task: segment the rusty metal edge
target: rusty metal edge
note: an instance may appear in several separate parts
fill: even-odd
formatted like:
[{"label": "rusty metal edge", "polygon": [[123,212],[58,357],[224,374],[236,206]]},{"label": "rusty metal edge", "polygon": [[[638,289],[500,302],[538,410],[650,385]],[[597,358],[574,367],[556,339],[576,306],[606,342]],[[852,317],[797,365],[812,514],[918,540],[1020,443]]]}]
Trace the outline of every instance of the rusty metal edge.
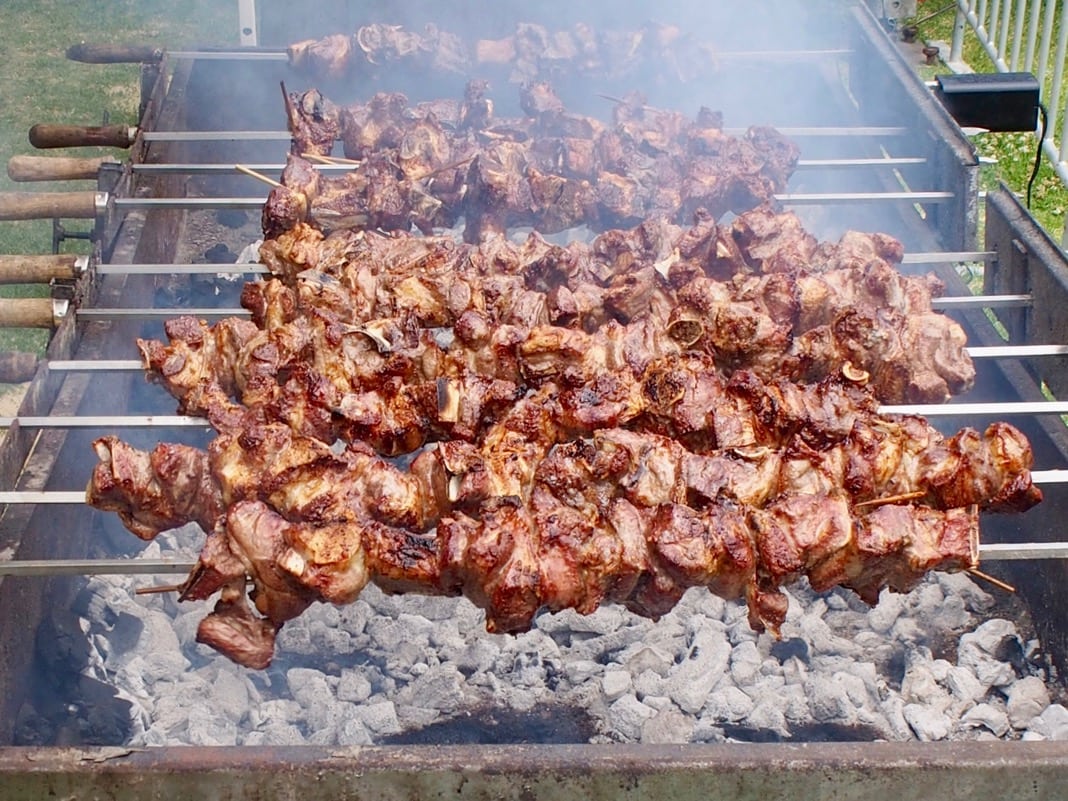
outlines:
[{"label": "rusty metal edge", "polygon": [[110,748],[0,748],[0,776],[5,800],[37,799],[45,797],[106,797],[118,801],[149,798],[248,799],[313,797],[336,799],[508,798],[609,799],[652,798],[712,801],[783,798],[798,800],[836,797],[876,801],[895,791],[905,798],[997,798],[1001,801],[1064,797],[1068,787],[1068,742],[972,742],[964,743],[824,743],[802,744],[419,746],[317,747],[187,747],[138,750]]}]

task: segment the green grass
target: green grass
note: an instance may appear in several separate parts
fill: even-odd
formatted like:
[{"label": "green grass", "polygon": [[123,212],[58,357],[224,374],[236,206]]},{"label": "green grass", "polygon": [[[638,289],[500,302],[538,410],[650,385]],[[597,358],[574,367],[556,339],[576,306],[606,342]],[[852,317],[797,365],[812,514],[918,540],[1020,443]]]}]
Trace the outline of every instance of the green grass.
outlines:
[{"label": "green grass", "polygon": [[[26,139],[29,128],[39,122],[94,125],[105,122],[136,124],[139,99],[139,65],[89,65],[66,60],[66,48],[79,42],[149,44],[164,47],[237,44],[236,2],[223,0],[0,0],[0,155],[5,163],[14,154],[94,156],[112,152],[121,159],[127,154],[98,148],[80,148],[49,152],[35,150]],[[34,254],[51,252],[51,221],[14,222],[0,220],[0,254]],[[40,350],[47,342],[47,331],[0,330],[0,350]],[[8,179],[5,168],[0,175],[0,191],[63,191],[95,188],[91,182],[17,184]],[[0,287],[0,297],[45,296],[48,290],[39,286]],[[68,241],[60,248],[63,252],[86,253],[90,247],[83,241]],[[66,222],[69,230],[89,229],[89,221]]]}]

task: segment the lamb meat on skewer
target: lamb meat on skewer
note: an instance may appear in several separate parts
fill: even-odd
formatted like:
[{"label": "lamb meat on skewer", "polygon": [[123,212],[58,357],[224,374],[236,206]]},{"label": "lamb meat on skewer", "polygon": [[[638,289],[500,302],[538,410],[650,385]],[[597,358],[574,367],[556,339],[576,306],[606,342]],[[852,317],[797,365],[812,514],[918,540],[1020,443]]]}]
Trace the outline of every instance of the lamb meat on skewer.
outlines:
[{"label": "lamb meat on skewer", "polygon": [[[476,454],[463,442],[422,454],[407,474],[358,449],[337,456],[326,447],[295,438],[284,425],[220,437],[212,447],[213,470],[229,511],[216,514],[200,568],[192,576],[185,596],[202,598],[252,575],[256,608],[276,628],[313,600],[350,601],[368,579],[395,590],[465,595],[486,608],[489,628],[509,632],[527,627],[539,608],[589,610],[613,600],[652,617],[666,612],[689,585],[704,585],[729,597],[747,596],[754,626],[776,629],[785,611],[779,585],[805,574],[817,587],[852,586],[870,601],[883,585],[905,590],[929,569],[972,567],[977,547],[976,494],[951,496],[967,508],[899,507],[869,511],[844,485],[858,486],[854,467],[835,478],[848,443],[815,456],[797,448],[702,455],[689,453],[672,439],[618,429],[600,431],[592,438],[553,445],[548,439],[555,426],[539,400],[516,406]],[[1016,449],[1012,465],[1002,456],[963,462],[954,448],[922,447],[950,467],[901,457],[901,445],[873,456],[872,476],[886,474],[877,464],[897,453],[899,470],[928,470],[908,480],[893,478],[873,490],[939,493],[946,487],[993,488],[988,479],[948,479],[946,470],[958,476],[1007,469],[998,487],[1026,485],[1026,455]],[[992,443],[1023,440],[999,430],[966,439]],[[230,648],[216,639],[211,642],[233,658],[242,659],[248,647]],[[868,558],[878,564],[874,579],[864,571]],[[134,506],[138,491],[127,485]],[[815,471],[829,483],[810,478]]]},{"label": "lamb meat on skewer", "polygon": [[337,34],[294,42],[286,48],[290,67],[312,78],[332,80],[365,76],[405,67],[449,75],[467,75],[473,70],[501,69],[508,80],[523,85],[546,79],[574,80],[588,77],[620,79],[639,76],[648,81],[651,73],[674,81],[695,79],[715,65],[716,47],[688,35],[675,26],[651,22],[636,30],[596,30],[580,22],[567,29],[551,30],[536,23],[518,23],[511,36],[466,41],[431,24],[418,31],[395,25],[375,23],[360,27],[353,35]]},{"label": "lamb meat on skewer", "polygon": [[546,234],[586,225],[595,229],[634,224],[655,213],[685,220],[700,208],[717,218],[729,211],[739,213],[766,202],[783,189],[799,158],[797,147],[770,129],[751,129],[743,138],[723,134],[716,117],[707,113],[690,122],[675,114],[651,114],[639,124],[618,116],[614,127],[566,111],[547,83],[526,86],[521,99],[531,118],[493,122],[482,84],[471,83],[452,120],[439,118],[440,107],[422,103],[409,107],[403,94],[377,94],[368,102],[338,110],[316,90],[285,96],[294,143],[292,157],[329,155],[335,135],[344,141],[346,158],[359,160],[347,176],[290,184],[284,173],[281,187],[272,190],[264,209],[263,229],[269,238],[294,225],[294,213],[304,208],[303,220],[330,231],[349,225],[407,231],[413,223],[424,233],[466,217],[465,239],[473,243],[517,225],[531,225]]},{"label": "lamb meat on skewer", "polygon": [[[518,388],[559,372],[554,366],[565,347],[590,354],[618,348],[628,339],[637,343],[608,368],[693,351],[711,353],[721,374],[748,368],[767,381],[780,377],[809,381],[841,373],[873,385],[882,401],[940,401],[969,387],[974,374],[958,324],[930,310],[930,296],[940,287],[927,277],[902,276],[878,259],[862,269],[739,275],[727,282],[704,275],[702,259],[720,242],[715,228],[702,224],[681,234],[671,226],[647,223],[631,232],[608,232],[587,245],[552,246],[536,235],[518,245],[502,241],[472,247],[437,238],[393,237],[347,233],[324,237],[310,229],[287,233],[263,254],[292,289],[276,281],[248,283],[242,298],[263,331],[246,339],[241,360],[212,366],[215,335],[204,325],[168,330],[172,344],[142,342],[146,363],[192,412],[199,407],[184,400],[192,385],[209,383],[215,370],[221,390],[252,405],[270,401],[292,375],[311,392],[309,381],[340,395],[376,390],[382,380],[433,381],[462,373],[511,382]],[[420,329],[452,328],[451,343]],[[585,368],[573,380],[588,381],[594,374]],[[324,396],[321,402],[334,409],[341,401]],[[636,320],[619,330],[614,320]],[[234,370],[263,379],[254,381],[234,374]]]}]

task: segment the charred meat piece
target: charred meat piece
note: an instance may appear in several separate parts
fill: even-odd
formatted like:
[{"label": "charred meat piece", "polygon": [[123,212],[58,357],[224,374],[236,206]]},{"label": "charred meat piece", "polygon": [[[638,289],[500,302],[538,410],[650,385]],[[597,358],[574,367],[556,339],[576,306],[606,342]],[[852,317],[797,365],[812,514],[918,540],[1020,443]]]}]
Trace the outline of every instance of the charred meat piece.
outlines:
[{"label": "charred meat piece", "polygon": [[[846,440],[817,452],[796,438],[783,449],[749,447],[696,455],[671,438],[620,429],[601,429],[590,438],[554,442],[565,433],[546,411],[544,395],[516,405],[478,446],[449,442],[420,456],[407,473],[357,449],[339,455],[276,426],[220,439],[212,448],[213,477],[228,507],[188,513],[213,529],[184,596],[200,598],[218,586],[223,599],[202,626],[200,639],[252,668],[265,666],[275,630],[314,601],[350,602],[369,580],[391,591],[465,595],[485,610],[490,631],[524,631],[540,608],[590,610],[612,601],[654,618],[669,610],[689,586],[704,586],[725,597],[748,599],[752,626],[777,632],[787,609],[780,587],[804,576],[818,589],[847,585],[873,603],[882,587],[906,591],[931,569],[968,569],[976,564],[978,542],[977,507],[1012,492],[1035,501],[1027,473],[1030,453],[1021,450],[1022,439],[1002,424],[982,438],[967,430],[945,443],[913,419],[857,424]],[[155,504],[154,476],[145,474],[143,486],[126,481],[127,505]],[[245,574],[252,578],[254,614],[243,601]],[[861,479],[855,460],[868,460],[868,483]],[[935,505],[900,505],[908,500]]]},{"label": "charred meat piece", "polygon": [[513,120],[495,120],[484,82],[470,81],[458,106],[410,104],[400,93],[378,93],[366,103],[337,108],[315,90],[286,97],[294,155],[328,155],[335,136],[343,140],[345,156],[358,162],[351,173],[340,178],[322,178],[316,186],[291,170],[283,174],[284,189],[276,188],[264,212],[263,228],[269,239],[305,220],[327,230],[353,226],[407,231],[413,223],[423,232],[466,218],[465,240],[474,243],[515,226],[531,225],[547,233],[585,225],[595,229],[636,224],[653,212],[684,222],[700,210],[717,219],[729,211],[740,213],[771,200],[774,193],[783,190],[800,154],[795,145],[771,129],[753,129],[741,138],[722,133],[721,120],[703,112],[695,122],[675,113],[620,106],[613,127],[584,116],[568,113],[547,82],[534,82],[522,88],[521,104],[529,117]]}]

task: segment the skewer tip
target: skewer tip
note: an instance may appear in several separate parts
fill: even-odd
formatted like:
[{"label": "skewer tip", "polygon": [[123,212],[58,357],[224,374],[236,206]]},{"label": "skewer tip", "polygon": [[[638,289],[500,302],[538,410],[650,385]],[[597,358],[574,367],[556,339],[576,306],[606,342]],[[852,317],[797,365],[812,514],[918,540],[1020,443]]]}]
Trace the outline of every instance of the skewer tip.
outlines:
[{"label": "skewer tip", "polygon": [[1016,587],[1000,580],[986,573],[975,568],[971,568],[966,571],[973,576],[987,582],[996,587],[1010,593],[1016,593]]}]

